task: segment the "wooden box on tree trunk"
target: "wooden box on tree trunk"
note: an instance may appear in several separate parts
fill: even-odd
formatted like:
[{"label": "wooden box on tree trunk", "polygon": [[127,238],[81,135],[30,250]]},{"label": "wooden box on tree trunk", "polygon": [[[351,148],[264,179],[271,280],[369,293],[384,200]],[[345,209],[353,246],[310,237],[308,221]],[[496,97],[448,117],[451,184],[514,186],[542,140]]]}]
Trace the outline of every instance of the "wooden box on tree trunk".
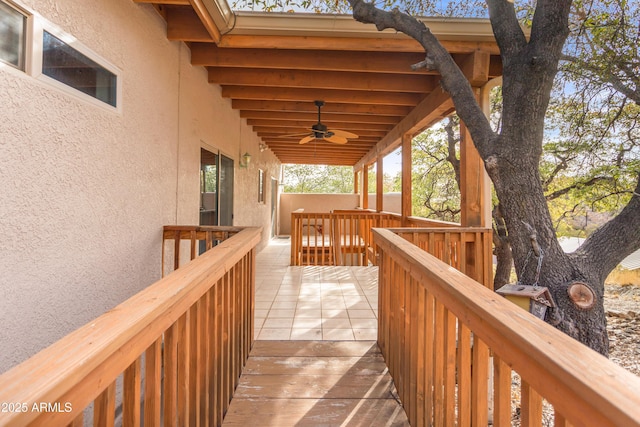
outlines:
[{"label": "wooden box on tree trunk", "polygon": [[496,292],[503,296],[520,307],[526,310],[540,319],[544,320],[548,308],[556,306],[547,287],[542,287],[515,283],[517,284],[508,284],[501,287]]}]

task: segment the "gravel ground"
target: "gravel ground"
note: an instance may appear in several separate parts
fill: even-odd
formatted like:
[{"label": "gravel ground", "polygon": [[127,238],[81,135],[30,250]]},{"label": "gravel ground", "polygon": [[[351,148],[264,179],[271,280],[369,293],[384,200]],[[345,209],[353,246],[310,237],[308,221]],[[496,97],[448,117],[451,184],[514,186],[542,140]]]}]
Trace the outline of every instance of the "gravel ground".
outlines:
[{"label": "gravel ground", "polygon": [[610,342],[610,359],[636,375],[640,375],[640,285],[607,285],[605,289],[605,309],[607,313],[608,331]]}]

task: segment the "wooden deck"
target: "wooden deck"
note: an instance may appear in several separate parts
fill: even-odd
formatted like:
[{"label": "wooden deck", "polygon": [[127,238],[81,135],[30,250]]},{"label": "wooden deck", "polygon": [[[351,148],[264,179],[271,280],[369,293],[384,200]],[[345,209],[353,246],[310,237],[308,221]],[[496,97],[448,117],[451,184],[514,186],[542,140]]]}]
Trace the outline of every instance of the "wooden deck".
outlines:
[{"label": "wooden deck", "polygon": [[391,377],[376,343],[371,341],[257,341],[256,340],[222,426],[275,426],[279,427],[296,426],[409,426],[406,415],[400,403]]}]

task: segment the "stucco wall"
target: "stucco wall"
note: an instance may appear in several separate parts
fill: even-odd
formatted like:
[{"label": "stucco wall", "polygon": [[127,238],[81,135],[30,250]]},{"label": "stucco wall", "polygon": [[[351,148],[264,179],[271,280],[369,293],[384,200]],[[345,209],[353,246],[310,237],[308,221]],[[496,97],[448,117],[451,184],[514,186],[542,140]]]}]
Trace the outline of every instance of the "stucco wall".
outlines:
[{"label": "stucco wall", "polygon": [[311,194],[289,193],[284,193],[281,195],[280,226],[280,230],[279,234],[288,236],[291,232],[291,212],[303,208],[305,212],[314,213],[318,213],[331,212],[332,210],[349,209],[355,209],[359,207],[359,195],[355,194]]},{"label": "stucco wall", "polygon": [[[98,107],[11,68],[0,65],[0,209],[0,315],[0,373],[13,366],[157,280],[160,275],[161,226],[165,224],[194,224],[198,222],[199,194],[199,150],[202,145],[216,147],[237,161],[241,131],[243,136],[242,150],[258,152],[256,140],[226,99],[221,99],[219,87],[208,84],[204,69],[191,66],[189,50],[184,44],[167,41],[164,22],[152,7],[127,0],[24,0],[19,3],[47,19],[122,70],[123,94],[121,113]],[[236,225],[266,225],[269,217],[268,208],[244,197],[258,185],[243,176],[245,170],[236,169]],[[268,151],[254,157],[277,176],[278,162]]]}]

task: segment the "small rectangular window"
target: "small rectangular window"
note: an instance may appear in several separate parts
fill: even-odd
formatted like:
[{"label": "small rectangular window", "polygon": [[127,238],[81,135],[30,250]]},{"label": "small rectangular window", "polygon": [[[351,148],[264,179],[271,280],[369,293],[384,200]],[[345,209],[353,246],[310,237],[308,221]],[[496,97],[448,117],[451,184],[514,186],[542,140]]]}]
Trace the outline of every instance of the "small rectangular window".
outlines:
[{"label": "small rectangular window", "polygon": [[26,16],[10,6],[4,3],[0,2],[0,60],[24,71],[25,57],[25,40]]},{"label": "small rectangular window", "polygon": [[43,31],[43,40],[42,73],[56,80],[115,107],[117,103],[116,97],[117,93],[117,76],[113,73],[89,58],[47,31]]}]

